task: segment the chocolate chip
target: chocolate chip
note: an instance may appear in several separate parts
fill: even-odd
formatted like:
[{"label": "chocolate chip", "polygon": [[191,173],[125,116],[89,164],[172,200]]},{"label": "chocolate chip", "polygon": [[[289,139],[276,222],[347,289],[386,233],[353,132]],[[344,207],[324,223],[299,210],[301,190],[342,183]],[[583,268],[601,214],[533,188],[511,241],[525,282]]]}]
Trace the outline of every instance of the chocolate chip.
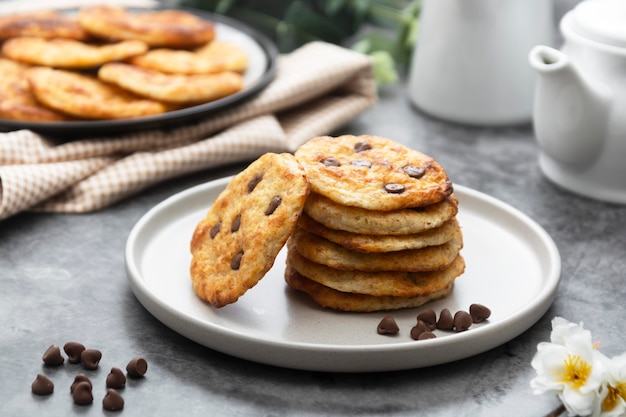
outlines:
[{"label": "chocolate chip", "polygon": [[72,397],[75,404],[80,405],[88,405],[93,402],[92,385],[86,382],[79,382],[75,387],[72,393]]},{"label": "chocolate chip", "polygon": [[436,336],[433,332],[429,331],[426,331],[420,334],[419,335],[417,340],[423,340],[436,338]]},{"label": "chocolate chip", "polygon": [[449,309],[445,308],[440,311],[440,316],[436,324],[438,329],[447,330],[452,330],[454,327],[454,322],[453,317]]},{"label": "chocolate chip", "polygon": [[425,173],[426,172],[424,168],[415,166],[414,166],[409,165],[402,168],[405,173],[410,177],[417,179],[421,178]]},{"label": "chocolate chip", "polygon": [[430,330],[432,330],[436,329],[436,312],[432,309],[428,309],[421,312],[417,315],[417,321],[421,320],[422,321],[428,326]]},{"label": "chocolate chip", "polygon": [[54,385],[52,381],[43,374],[38,374],[36,378],[33,382],[31,386],[32,393],[38,395],[48,395],[52,394],[54,389]]},{"label": "chocolate chip", "polygon": [[405,186],[401,184],[393,183],[388,183],[390,184],[385,184],[384,187],[385,191],[391,194],[400,194],[404,192],[405,190]]},{"label": "chocolate chip", "polygon": [[232,258],[231,263],[230,265],[232,270],[239,270],[241,262],[243,255],[243,251],[242,251],[238,253]]},{"label": "chocolate chip", "polygon": [[419,337],[422,333],[431,331],[427,324],[422,321],[423,320],[418,320],[417,325],[412,328],[410,334],[411,338],[417,341]]},{"label": "chocolate chip", "polygon": [[231,233],[237,232],[239,230],[241,223],[241,214],[238,214],[234,220],[233,221],[231,227]]},{"label": "chocolate chip", "polygon": [[129,376],[136,377],[142,377],[147,371],[148,366],[147,362],[144,358],[140,357],[136,357],[131,360],[126,366],[126,370]]},{"label": "chocolate chip", "polygon": [[473,323],[479,323],[489,318],[491,314],[491,312],[489,308],[481,304],[475,304],[470,305],[469,310],[470,316],[472,317]]},{"label": "chocolate chip", "polygon": [[124,409],[124,400],[118,392],[113,389],[108,389],[103,399],[103,408],[108,411],[118,411]]},{"label": "chocolate chip", "polygon": [[248,193],[251,193],[260,182],[263,178],[263,173],[258,173],[260,174],[256,174],[249,182],[247,187]]},{"label": "chocolate chip", "polygon": [[370,168],[372,165],[373,164],[369,161],[365,160],[355,160],[351,162],[351,165],[357,166]]},{"label": "chocolate chip", "polygon": [[64,359],[61,355],[60,348],[56,345],[50,345],[44,353],[42,357],[43,362],[47,365],[52,366],[58,366],[64,364]]},{"label": "chocolate chip", "polygon": [[395,320],[392,316],[385,316],[380,322],[377,327],[377,333],[383,335],[394,335],[399,332],[399,328]]},{"label": "chocolate chip", "polygon": [[86,349],[81,352],[80,358],[83,365],[86,369],[93,370],[97,369],[100,361],[102,357],[102,353],[98,350],[94,349]]},{"label": "chocolate chip", "polygon": [[107,376],[106,381],[106,388],[112,388],[119,389],[125,387],[126,379],[125,375],[123,373],[119,368],[113,367],[110,372]]},{"label": "chocolate chip", "polygon": [[210,235],[211,239],[215,238],[215,237],[219,232],[221,228],[221,222],[218,222],[212,227],[210,231]]},{"label": "chocolate chip", "polygon": [[270,202],[269,206],[265,212],[265,215],[268,216],[274,213],[275,210],[279,207],[282,202],[282,198],[279,196],[274,196]]},{"label": "chocolate chip", "polygon": [[68,362],[72,364],[80,363],[81,359],[81,353],[85,350],[85,346],[80,343],[76,342],[67,342],[63,348],[65,352],[68,356]]},{"label": "chocolate chip", "polygon": [[340,162],[336,159],[331,157],[329,157],[324,159],[320,161],[324,166],[331,167],[338,167],[340,166]]},{"label": "chocolate chip", "polygon": [[371,145],[368,142],[364,141],[359,141],[354,145],[354,149],[356,153],[361,152],[371,149]]},{"label": "chocolate chip", "polygon": [[73,393],[75,389],[76,385],[77,385],[82,382],[88,383],[91,388],[92,384],[89,378],[84,374],[80,373],[75,376],[75,377],[73,382],[70,387],[70,392]]},{"label": "chocolate chip", "polygon": [[472,319],[469,313],[462,311],[457,311],[454,316],[454,327],[456,332],[460,332],[465,331],[469,329],[472,323]]}]

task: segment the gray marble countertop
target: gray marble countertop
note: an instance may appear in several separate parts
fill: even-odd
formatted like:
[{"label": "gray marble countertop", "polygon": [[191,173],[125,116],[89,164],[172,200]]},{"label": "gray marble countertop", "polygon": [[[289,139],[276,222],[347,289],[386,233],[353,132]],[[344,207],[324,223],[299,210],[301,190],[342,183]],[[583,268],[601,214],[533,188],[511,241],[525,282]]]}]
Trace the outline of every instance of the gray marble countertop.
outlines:
[{"label": "gray marble countertop", "polygon": [[[177,334],[149,314],[133,295],[124,268],[124,248],[131,228],[146,211],[170,195],[195,185],[238,172],[244,165],[204,172],[167,182],[107,209],[90,214],[21,214],[0,223],[0,416],[116,415],[101,409],[105,377],[112,366],[123,368],[132,357],[144,356],[150,365],[145,379],[129,380],[122,394],[126,403],[121,416],[275,416],[382,415],[405,416],[543,416],[560,404],[556,398],[533,395],[528,384],[535,374],[530,364],[538,343],[549,339],[551,318],[558,315],[585,325],[601,343],[606,355],[622,354],[626,341],[620,320],[624,313],[623,301],[626,294],[626,207],[595,201],[563,191],[545,179],[537,166],[538,148],[530,125],[501,128],[467,127],[436,120],[418,112],[408,103],[403,83],[383,90],[378,104],[336,133],[384,135],[433,156],[444,166],[453,181],[488,194],[519,209],[545,228],[557,245],[562,258],[562,278],[555,301],[546,314],[527,331],[503,345],[464,360],[426,368],[392,372],[349,374],[292,370],[254,363],[205,348]],[[49,345],[75,340],[103,352],[100,369],[88,373],[94,383],[94,405],[85,407],[72,404],[69,387],[80,366],[44,367],[40,358]],[[39,372],[48,375],[55,383],[55,394],[45,397],[32,395],[30,385]]]}]

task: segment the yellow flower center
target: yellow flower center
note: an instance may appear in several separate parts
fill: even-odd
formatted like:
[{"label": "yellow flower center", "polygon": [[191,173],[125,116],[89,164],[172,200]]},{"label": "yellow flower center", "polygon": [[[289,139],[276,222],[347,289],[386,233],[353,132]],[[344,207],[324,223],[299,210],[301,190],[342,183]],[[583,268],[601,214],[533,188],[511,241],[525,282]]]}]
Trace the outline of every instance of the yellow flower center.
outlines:
[{"label": "yellow flower center", "polygon": [[558,374],[561,378],[556,381],[568,384],[572,389],[578,389],[582,386],[584,386],[590,373],[592,368],[590,364],[582,359],[580,356],[568,354],[566,359],[564,360],[564,364],[562,372]]},{"label": "yellow flower center", "polygon": [[621,382],[616,386],[608,385],[608,391],[607,395],[602,402],[602,411],[606,412],[614,410],[617,405],[620,397],[626,401],[626,382]]}]

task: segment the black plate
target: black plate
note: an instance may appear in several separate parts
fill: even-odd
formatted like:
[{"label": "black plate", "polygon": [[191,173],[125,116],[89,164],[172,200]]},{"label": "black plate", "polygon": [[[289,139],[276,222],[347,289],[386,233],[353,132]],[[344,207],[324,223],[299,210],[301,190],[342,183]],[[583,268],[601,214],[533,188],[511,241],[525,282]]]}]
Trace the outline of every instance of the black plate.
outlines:
[{"label": "black plate", "polygon": [[[0,119],[0,131],[11,131],[21,129],[28,129],[42,134],[69,139],[84,137],[92,137],[125,133],[141,130],[172,128],[196,121],[207,116],[249,99],[268,85],[275,75],[278,53],[275,44],[263,34],[241,22],[217,14],[196,10],[179,8],[214,23],[216,28],[216,40],[233,42],[243,48],[249,54],[249,66],[244,76],[245,88],[241,91],[221,99],[191,107],[151,116],[123,119],[74,121],[60,122],[35,122]],[[76,9],[63,11],[69,13],[77,13]],[[151,10],[160,10],[165,8],[156,8]]]}]

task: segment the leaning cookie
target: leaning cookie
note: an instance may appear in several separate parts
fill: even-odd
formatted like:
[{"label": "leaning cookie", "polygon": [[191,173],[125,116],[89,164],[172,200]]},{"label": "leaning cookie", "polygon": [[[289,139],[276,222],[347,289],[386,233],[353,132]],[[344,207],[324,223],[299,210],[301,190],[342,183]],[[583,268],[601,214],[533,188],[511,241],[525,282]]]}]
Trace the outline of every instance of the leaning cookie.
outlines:
[{"label": "leaning cookie", "polygon": [[217,307],[233,303],[262,278],[272,266],[276,257],[294,230],[309,191],[308,183],[303,170],[293,155],[268,153],[255,161],[239,174],[232,179],[194,230],[190,247],[193,257],[189,268],[194,291],[202,299]]}]

